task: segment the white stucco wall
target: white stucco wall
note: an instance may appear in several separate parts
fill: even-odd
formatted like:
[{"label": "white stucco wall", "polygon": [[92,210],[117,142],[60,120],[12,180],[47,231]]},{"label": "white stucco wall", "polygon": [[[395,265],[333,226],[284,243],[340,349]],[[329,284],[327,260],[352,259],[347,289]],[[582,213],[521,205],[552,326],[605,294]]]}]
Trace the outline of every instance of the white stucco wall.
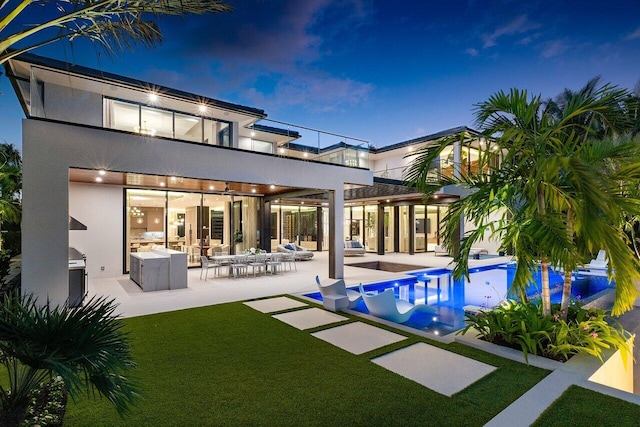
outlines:
[{"label": "white stucco wall", "polygon": [[74,247],[86,255],[87,259],[87,271],[89,278],[112,277],[122,274],[123,268],[122,262],[123,240],[123,187],[117,186],[106,186],[75,183],[69,183],[69,214],[87,226],[87,231],[69,230],[69,246]]},{"label": "white stucco wall", "polygon": [[[490,233],[488,230],[485,234],[483,239],[476,241],[473,245],[473,247],[484,248],[488,250],[489,254],[498,254],[498,250],[500,246],[500,242],[494,239],[491,239],[489,235]],[[465,235],[471,231],[472,231],[478,228],[466,217],[463,227]],[[488,217],[490,221],[496,220],[500,218],[502,214],[500,213],[494,213]]]}]

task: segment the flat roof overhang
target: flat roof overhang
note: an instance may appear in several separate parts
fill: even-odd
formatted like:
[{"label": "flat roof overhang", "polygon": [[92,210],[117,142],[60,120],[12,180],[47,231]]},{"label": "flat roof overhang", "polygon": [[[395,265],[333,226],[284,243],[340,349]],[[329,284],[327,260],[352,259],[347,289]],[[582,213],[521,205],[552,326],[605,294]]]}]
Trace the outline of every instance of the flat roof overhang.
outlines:
[{"label": "flat roof overhang", "polygon": [[300,189],[293,187],[260,183],[228,182],[224,181],[189,178],[184,177],[156,175],[110,171],[104,171],[93,169],[69,168],[69,182],[102,185],[115,185],[129,187],[170,191],[201,192],[216,194],[233,193],[237,195],[258,196],[280,196]]}]

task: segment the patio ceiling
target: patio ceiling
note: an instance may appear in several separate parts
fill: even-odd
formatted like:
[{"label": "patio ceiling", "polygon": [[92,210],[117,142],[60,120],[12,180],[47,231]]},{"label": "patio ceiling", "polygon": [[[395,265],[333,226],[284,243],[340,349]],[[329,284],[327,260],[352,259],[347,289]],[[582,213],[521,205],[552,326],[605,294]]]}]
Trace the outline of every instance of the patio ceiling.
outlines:
[{"label": "patio ceiling", "polygon": [[[87,183],[103,185],[114,185],[163,190],[212,193],[223,194],[231,192],[236,194],[255,195],[284,196],[288,193],[299,190],[295,187],[282,186],[267,184],[258,184],[196,179],[192,178],[137,174],[120,172],[95,170],[72,168],[69,172],[69,182],[80,183]],[[102,181],[97,181],[98,177]]]}]

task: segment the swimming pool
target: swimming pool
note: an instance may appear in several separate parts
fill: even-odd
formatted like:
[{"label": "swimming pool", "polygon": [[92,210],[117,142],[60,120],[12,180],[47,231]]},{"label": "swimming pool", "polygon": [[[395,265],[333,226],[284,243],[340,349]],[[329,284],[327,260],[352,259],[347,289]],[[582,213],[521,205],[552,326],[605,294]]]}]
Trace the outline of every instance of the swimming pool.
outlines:
[{"label": "swimming pool", "polygon": [[[493,307],[506,298],[515,273],[515,264],[499,264],[472,268],[469,272],[470,282],[465,279],[453,280],[451,276],[451,270],[443,268],[409,272],[395,280],[365,284],[363,286],[366,291],[378,293],[392,287],[397,298],[408,301],[413,304],[427,304],[436,310],[436,314],[416,313],[403,325],[442,336],[461,329],[465,326],[464,305],[474,305],[484,307]],[[585,301],[602,291],[614,286],[613,282],[609,283],[607,276],[585,272],[576,272],[573,276],[572,294],[577,298]],[[552,304],[561,301],[564,276],[556,272],[550,271],[550,283]],[[527,296],[534,297],[540,294],[540,271],[538,271],[533,274],[535,280],[527,290]],[[362,300],[354,309],[359,312],[369,313]],[[321,293],[315,292],[304,295],[315,300],[322,301]],[[349,289],[358,290],[357,286]]]}]

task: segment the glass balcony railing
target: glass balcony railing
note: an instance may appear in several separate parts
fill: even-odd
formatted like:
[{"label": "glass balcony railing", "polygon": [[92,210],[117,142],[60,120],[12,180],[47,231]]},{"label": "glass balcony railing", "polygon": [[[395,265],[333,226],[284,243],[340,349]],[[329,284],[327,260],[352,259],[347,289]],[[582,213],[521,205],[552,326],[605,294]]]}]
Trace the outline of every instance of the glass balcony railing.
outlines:
[{"label": "glass balcony railing", "polygon": [[270,132],[278,137],[274,146],[274,152],[281,156],[334,164],[350,167],[369,169],[369,151],[370,143],[364,140],[347,136],[273,120],[263,119],[249,128],[259,132]]}]

